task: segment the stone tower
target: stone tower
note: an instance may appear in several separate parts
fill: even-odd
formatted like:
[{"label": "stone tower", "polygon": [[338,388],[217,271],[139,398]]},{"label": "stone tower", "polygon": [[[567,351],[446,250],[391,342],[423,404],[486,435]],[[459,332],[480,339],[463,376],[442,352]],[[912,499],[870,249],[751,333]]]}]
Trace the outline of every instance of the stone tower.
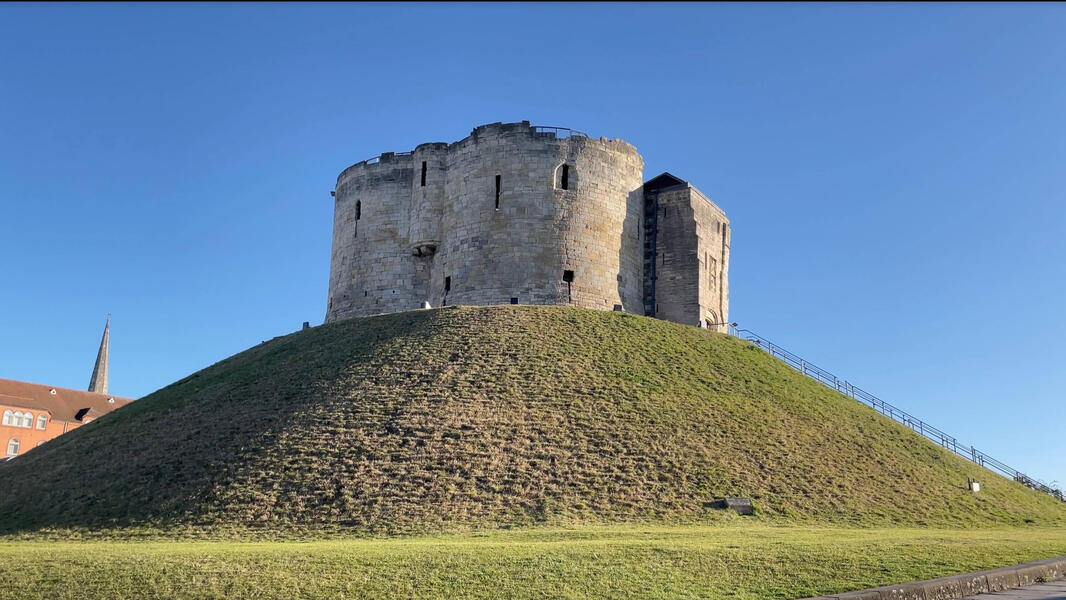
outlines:
[{"label": "stone tower", "polygon": [[727,321],[728,222],[723,212],[688,183],[667,174],[643,184],[643,160],[632,145],[620,140],[594,139],[570,129],[531,126],[527,122],[479,126],[459,142],[422,144],[409,153],[388,153],[353,165],[341,173],[336,184],[333,241],[326,321],[420,308],[425,305],[564,304],[653,315],[693,325],[720,324]]},{"label": "stone tower", "polygon": [[108,373],[109,351],[109,314],[105,322],[105,327],[88,389],[88,391],[103,394],[108,394]]}]

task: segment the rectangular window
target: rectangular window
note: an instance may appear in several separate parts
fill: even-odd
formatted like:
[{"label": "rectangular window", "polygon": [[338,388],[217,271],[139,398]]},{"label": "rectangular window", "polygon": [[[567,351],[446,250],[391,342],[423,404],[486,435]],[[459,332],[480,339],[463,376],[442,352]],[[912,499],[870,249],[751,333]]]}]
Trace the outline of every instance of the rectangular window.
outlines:
[{"label": "rectangular window", "polygon": [[499,211],[501,188],[501,176],[496,174],[495,179],[495,209]]},{"label": "rectangular window", "polygon": [[518,299],[517,297],[514,297],[510,298],[510,304],[515,305],[519,304],[518,303]]},{"label": "rectangular window", "polygon": [[427,162],[422,160],[421,169],[421,187],[425,187],[426,183],[427,167]]},{"label": "rectangular window", "polygon": [[574,270],[564,270],[563,277],[563,281],[571,284],[574,280]]},{"label": "rectangular window", "polygon": [[446,276],[445,279],[444,288],[445,286],[445,292],[449,292],[451,288],[451,280],[450,276]]},{"label": "rectangular window", "polygon": [[569,165],[562,165],[561,182],[561,189],[566,190],[568,189],[569,175]]}]

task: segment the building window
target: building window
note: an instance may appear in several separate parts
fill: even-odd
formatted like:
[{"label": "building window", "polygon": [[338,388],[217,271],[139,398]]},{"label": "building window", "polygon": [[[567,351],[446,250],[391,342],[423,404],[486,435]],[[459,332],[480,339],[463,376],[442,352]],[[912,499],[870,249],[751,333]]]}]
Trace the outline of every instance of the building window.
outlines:
[{"label": "building window", "polygon": [[421,169],[421,187],[425,187],[426,183],[427,167],[427,162],[422,160]]},{"label": "building window", "polygon": [[47,414],[40,414],[37,418],[37,426],[36,424],[37,429],[42,430],[46,428],[47,422]]},{"label": "building window", "polygon": [[496,174],[495,179],[495,209],[499,210],[501,190],[501,176]]},{"label": "building window", "polygon": [[570,189],[570,183],[571,167],[567,164],[563,164],[558,169],[559,177],[556,184],[559,189],[566,190]]},{"label": "building window", "polygon": [[46,442],[44,441],[39,441],[36,445],[35,447],[40,447]]},{"label": "building window", "polygon": [[33,413],[24,413],[20,411],[14,411],[8,410],[4,412],[2,423],[5,425],[30,428],[33,424]]},{"label": "building window", "polygon": [[564,270],[563,275],[563,281],[571,284],[574,280],[574,270]]},{"label": "building window", "polygon": [[451,279],[450,275],[445,277],[444,288],[446,293],[450,291],[451,287]]},{"label": "building window", "polygon": [[16,438],[11,438],[8,444],[7,449],[7,456],[14,456],[18,455],[19,451],[19,440]]},{"label": "building window", "polygon": [[354,231],[353,234],[353,238],[358,238],[358,222],[361,217],[361,201],[357,200],[356,204],[355,219],[356,222],[353,227]]}]

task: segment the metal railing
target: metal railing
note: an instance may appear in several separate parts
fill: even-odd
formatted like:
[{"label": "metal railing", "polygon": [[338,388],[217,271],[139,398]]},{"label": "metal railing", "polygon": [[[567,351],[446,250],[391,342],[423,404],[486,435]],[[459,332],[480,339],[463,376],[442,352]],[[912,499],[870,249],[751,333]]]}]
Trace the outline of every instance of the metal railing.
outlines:
[{"label": "metal railing", "polygon": [[564,127],[544,126],[533,126],[535,133],[555,133],[558,138],[578,137],[589,138],[588,134],[580,131]]},{"label": "metal railing", "polygon": [[997,472],[1032,489],[1046,493],[1066,503],[1066,497],[1061,489],[1054,488],[1017,470],[973,447],[960,443],[955,437],[888,403],[802,358],[788,351],[747,329],[737,329],[735,325],[729,325],[729,334],[745,340],[767,352],[807,376],[839,392],[871,407],[878,412],[910,428],[916,432],[950,450],[957,455]]},{"label": "metal railing", "polygon": [[400,156],[405,156],[413,154],[409,151],[407,152],[400,152],[382,153],[384,154],[367,159],[355,164],[375,164],[379,163],[383,155]]}]

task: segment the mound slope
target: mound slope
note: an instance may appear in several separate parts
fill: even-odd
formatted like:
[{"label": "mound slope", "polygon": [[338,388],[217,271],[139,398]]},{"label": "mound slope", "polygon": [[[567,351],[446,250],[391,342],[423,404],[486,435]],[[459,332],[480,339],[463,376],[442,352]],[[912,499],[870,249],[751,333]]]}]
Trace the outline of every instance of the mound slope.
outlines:
[{"label": "mound slope", "polygon": [[[411,532],[548,523],[731,518],[703,506],[718,496],[752,496],[762,517],[835,523],[965,526],[1066,523],[1066,505],[970,464],[881,415],[808,379],[745,342],[724,335],[644,317],[564,307],[451,307],[349,320],[305,330],[264,343],[211,366],[0,467],[0,532],[61,528],[155,528],[286,531],[343,529],[356,532]],[[964,491],[967,476],[983,481],[980,495]]]}]

